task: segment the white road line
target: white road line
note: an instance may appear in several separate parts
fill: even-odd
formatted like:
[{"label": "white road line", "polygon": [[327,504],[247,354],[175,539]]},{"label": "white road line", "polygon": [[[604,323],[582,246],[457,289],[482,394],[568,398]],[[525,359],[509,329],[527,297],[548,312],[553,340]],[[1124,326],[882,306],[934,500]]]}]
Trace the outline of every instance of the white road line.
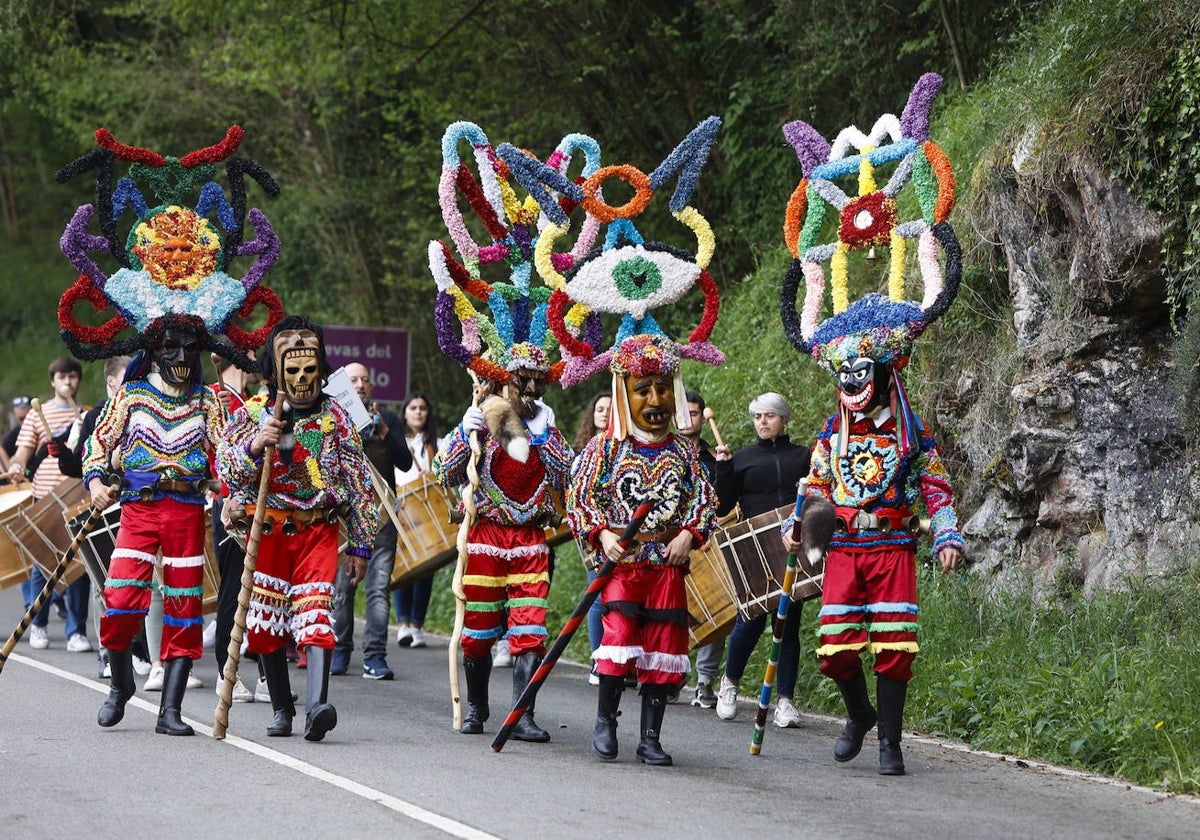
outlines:
[{"label": "white road line", "polygon": [[[227,735],[225,741],[228,745],[260,757],[368,800],[449,835],[464,840],[501,840],[496,836],[431,811],[283,753],[242,738]],[[9,657],[8,662],[17,662],[67,680],[101,694],[107,694],[109,686],[14,652]],[[127,706],[132,706],[157,715],[159,707],[135,696],[128,701]],[[183,717],[199,734],[211,737],[213,728],[194,719]]]}]

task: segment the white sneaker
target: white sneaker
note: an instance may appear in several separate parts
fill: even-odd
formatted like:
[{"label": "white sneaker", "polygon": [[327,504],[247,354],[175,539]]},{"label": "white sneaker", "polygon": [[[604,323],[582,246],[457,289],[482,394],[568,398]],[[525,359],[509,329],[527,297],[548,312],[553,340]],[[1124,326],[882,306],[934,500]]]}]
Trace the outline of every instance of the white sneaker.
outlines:
[{"label": "white sneaker", "polygon": [[135,655],[132,658],[132,664],[135,674],[141,676],[145,676],[149,674],[152,668],[152,666],[150,662]]},{"label": "white sneaker", "polygon": [[599,686],[600,682],[599,674],[598,673],[594,660],[589,673],[588,681],[589,685],[595,686]]},{"label": "white sneaker", "polygon": [[733,720],[737,713],[737,686],[726,677],[722,675],[720,689],[717,694],[716,710],[718,717],[724,720]]},{"label": "white sneaker", "polygon": [[[271,703],[269,691],[265,677],[260,677],[257,682],[253,697],[256,702],[262,702]],[[293,702],[298,699],[298,695],[296,691],[292,691],[291,694]]]},{"label": "white sneaker", "polygon": [[66,648],[68,652],[90,652],[95,650],[85,634],[77,633],[71,635],[67,641]]},{"label": "white sneaker", "polygon": [[31,625],[29,629],[29,643],[31,648],[38,650],[43,650],[49,648],[49,641],[47,629],[36,625]]},{"label": "white sneaker", "polygon": [[210,649],[215,646],[216,638],[216,624],[215,620],[210,620],[204,627],[202,634],[202,645],[204,649]]},{"label": "white sneaker", "polygon": [[204,687],[204,681],[193,673],[189,673],[186,686],[188,688],[200,688]]},{"label": "white sneaker", "polygon": [[[235,678],[232,691],[232,702],[237,703],[251,703],[255,702],[256,696],[244,684],[239,676]],[[219,697],[221,693],[221,689],[224,682],[222,678],[216,681],[215,694]]]},{"label": "white sneaker", "polygon": [[801,716],[789,698],[779,696],[775,710],[773,721],[775,726],[781,728],[795,728],[800,726],[801,720]]},{"label": "white sneaker", "polygon": [[494,647],[492,656],[493,660],[493,667],[512,667],[513,663],[513,658],[510,651],[507,638],[501,638]]},{"label": "white sneaker", "polygon": [[414,632],[415,628],[410,625],[401,625],[397,631],[397,645],[403,648],[411,646],[414,636]]},{"label": "white sneaker", "polygon": [[412,648],[422,648],[426,647],[426,641],[421,628],[413,627],[411,630],[411,642],[409,646]]},{"label": "white sneaker", "polygon": [[164,669],[161,665],[152,667],[148,677],[144,685],[143,690],[148,692],[157,691],[161,691],[163,687]]}]

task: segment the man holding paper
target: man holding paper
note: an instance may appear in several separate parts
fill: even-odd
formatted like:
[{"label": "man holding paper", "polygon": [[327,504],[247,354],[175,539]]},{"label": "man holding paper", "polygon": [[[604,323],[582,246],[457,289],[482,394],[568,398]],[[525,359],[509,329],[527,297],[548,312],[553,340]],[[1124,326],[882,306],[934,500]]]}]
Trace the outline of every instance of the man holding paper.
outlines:
[{"label": "man holding paper", "polygon": [[[366,423],[358,426],[364,450],[375,473],[375,480],[390,487],[396,470],[405,471],[412,468],[412,456],[405,439],[403,422],[392,412],[379,409],[371,399],[373,387],[368,369],[363,363],[353,362],[341,369],[353,390],[346,392],[340,389],[333,395],[354,418],[367,417]],[[395,560],[398,532],[392,517],[381,511],[378,530],[374,540],[364,579],[366,599],[362,675],[364,679],[391,680],[395,677],[385,660],[390,610],[390,582]],[[354,608],[357,585],[344,566],[338,570],[332,609],[333,626],[336,639],[330,672],[336,675],[346,675],[354,646]],[[342,377],[336,373],[328,390],[333,390]]]}]

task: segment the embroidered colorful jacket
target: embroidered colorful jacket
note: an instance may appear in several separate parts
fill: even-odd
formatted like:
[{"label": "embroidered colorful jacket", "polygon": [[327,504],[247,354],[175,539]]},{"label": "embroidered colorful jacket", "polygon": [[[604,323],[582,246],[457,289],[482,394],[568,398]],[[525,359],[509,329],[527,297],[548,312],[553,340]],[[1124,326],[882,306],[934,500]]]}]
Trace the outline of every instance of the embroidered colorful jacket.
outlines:
[{"label": "embroidered colorful jacket", "polygon": [[[641,527],[643,533],[663,529],[688,530],[693,536],[695,545],[701,545],[707,540],[715,522],[716,498],[702,465],[699,450],[694,444],[676,435],[669,435],[663,441],[655,443],[641,441],[631,436],[621,441],[597,436],[590,441],[577,460],[567,496],[567,513],[572,530],[596,551],[600,550],[599,533],[606,528],[620,533],[643,501],[652,501],[656,505]],[[648,562],[653,565],[665,564],[665,543],[656,542],[638,542],[637,551],[630,556],[630,562]]]},{"label": "embroidered colorful jacket", "polygon": [[[934,438],[923,427],[918,449],[902,455],[898,445],[895,420],[890,416],[878,426],[869,418],[861,417],[853,421],[845,442],[846,455],[838,455],[842,443],[839,416],[834,414],[819,435],[812,452],[808,492],[822,494],[839,508],[855,508],[869,513],[883,509],[914,511],[919,497],[932,520],[933,554],[947,547],[964,548],[952,497],[952,486]],[[853,533],[835,532],[830,546],[915,545],[916,537],[912,531],[866,529]]]},{"label": "embroidered colorful jacket", "polygon": [[[349,543],[348,553],[368,558],[378,526],[367,463],[359,435],[345,411],[331,398],[323,398],[315,411],[295,415],[294,432],[295,443],[290,463],[285,464],[276,449],[267,499],[268,507],[282,509],[328,509],[345,503],[349,505],[347,524]],[[219,476],[231,489],[233,503],[254,504],[263,460],[250,456],[250,444],[265,418],[273,413],[275,403],[268,403],[267,396],[256,396],[231,415],[218,451],[217,464]]]},{"label": "embroidered colorful jacket", "polygon": [[[510,458],[501,445],[484,429],[479,432],[482,455],[478,470],[481,482],[474,499],[478,516],[505,525],[524,525],[537,521],[539,515],[553,513],[554,504],[548,488],[564,491],[574,454],[556,427],[548,426],[543,440],[532,438],[528,462],[522,463]],[[453,489],[468,483],[467,468],[471,455],[469,440],[460,424],[454,430],[443,447],[434,458],[432,469],[435,477],[442,486]]]},{"label": "embroidered colorful jacket", "polygon": [[[92,478],[101,477],[110,466],[114,453],[121,469],[127,473],[154,473],[164,479],[201,479],[207,477],[209,468],[208,452],[219,444],[224,418],[223,408],[210,389],[198,385],[186,395],[177,397],[165,394],[143,378],[124,384],[114,397],[107,402],[83,451],[83,479],[86,487]],[[155,498],[169,497],[185,503],[204,504],[203,495],[156,492]],[[122,490],[120,500],[124,502],[137,499],[137,491],[128,487]]]}]

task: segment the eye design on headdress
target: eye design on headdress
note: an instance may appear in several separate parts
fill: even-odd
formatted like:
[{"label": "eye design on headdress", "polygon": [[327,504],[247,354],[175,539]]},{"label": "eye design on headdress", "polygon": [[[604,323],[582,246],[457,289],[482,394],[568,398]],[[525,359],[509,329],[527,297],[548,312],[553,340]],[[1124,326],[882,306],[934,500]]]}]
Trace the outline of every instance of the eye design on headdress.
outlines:
[{"label": "eye design on headdress", "polygon": [[[119,143],[107,129],[96,130],[97,149],[67,165],[54,176],[61,183],[92,169],[97,169],[97,201],[79,207],[60,238],[61,249],[81,275],[60,299],[58,314],[62,336],[77,358],[96,359],[145,349],[153,336],[177,322],[202,331],[207,347],[246,369],[255,369],[246,352],[259,347],[284,314],[278,296],[261,282],[279,256],[279,242],[266,216],[256,208],[246,209],[245,179],[247,175],[273,197],[280,188],[261,166],[235,153],[243,137],[243,129],[235,124],[220,143],[177,158]],[[114,310],[112,316],[98,328],[81,324],[74,314],[75,306],[85,300],[98,312]],[[266,324],[252,332],[241,328],[234,319],[248,319],[260,303],[267,309]],[[227,273],[235,257],[254,256],[254,262],[239,280]],[[91,257],[102,252],[110,254],[119,267],[108,276]],[[217,163],[224,162],[233,203],[214,180]],[[119,233],[119,223],[127,210],[137,216],[123,241]],[[116,161],[130,163],[129,174],[112,186]],[[149,207],[137,183],[147,183],[159,203]],[[242,240],[247,217],[257,237],[248,243]],[[101,237],[88,231],[93,215],[99,215]],[[223,333],[232,341],[233,350],[212,340]],[[127,328],[137,331],[136,337],[118,338]]]},{"label": "eye design on headdress", "polygon": [[[796,349],[809,353],[835,375],[842,361],[859,355],[900,368],[907,362],[914,339],[949,308],[957,293],[961,277],[961,248],[948,219],[955,197],[954,173],[945,153],[929,137],[930,112],[943,78],[930,72],[919,78],[899,119],[890,113],[879,118],[868,135],[852,126],[842,130],[832,145],[807,123],[796,121],[783,126],[783,134],[796,153],[804,174],[788,203],[784,227],[785,241],[794,258],[782,286],[780,307],[785,332]],[[873,293],[849,303],[847,256],[849,252],[876,246],[889,247],[888,296]],[[906,255],[909,241],[915,239],[924,295],[920,303],[905,300]],[[922,217],[906,221],[899,219],[896,197],[910,182],[914,188]],[[822,243],[817,241],[830,208],[838,214],[837,241]],[[826,282],[824,263],[829,263],[833,315],[820,322]],[[887,183],[879,188],[875,179],[877,167],[895,165]],[[836,181],[857,176],[857,193],[847,195]],[[796,314],[796,298],[802,281],[806,290],[802,314]]]},{"label": "eye design on headdress", "polygon": [[[562,380],[565,386],[579,383],[610,364],[616,347],[634,335],[665,335],[650,312],[675,302],[696,286],[705,296],[704,314],[683,345],[676,345],[681,356],[718,366],[725,356],[708,341],[719,311],[719,293],[707,269],[716,246],[710,225],[689,202],[720,125],[718,117],[708,117],[649,175],[631,165],[607,166],[592,173],[581,184],[573,182],[514,147],[502,143],[496,152],[530,194],[537,197],[549,222],[538,241],[535,256],[536,269],[552,291],[548,314],[549,326],[561,344],[566,365]],[[635,223],[654,198],[677,174],[679,179],[668,203],[672,215],[689,229],[696,241],[695,252],[644,240]],[[555,197],[560,196],[577,203],[593,218],[608,225],[602,246],[581,257],[572,250],[573,264],[564,269],[564,255],[554,250],[555,244],[568,233],[569,219]],[[621,324],[611,349],[598,354],[593,332],[578,337],[585,324],[594,323],[598,312],[621,315]],[[614,208],[603,200],[600,187],[610,179],[618,179],[634,191],[632,199]]]},{"label": "eye design on headdress", "polygon": [[[450,124],[442,138],[443,163],[439,194],[443,217],[459,259],[443,242],[431,241],[428,261],[438,289],[435,318],[440,349],[450,358],[490,380],[507,384],[512,371],[520,369],[545,371],[550,382],[560,379],[564,362],[548,362],[557,342],[547,328],[547,310],[551,289],[530,284],[535,250],[547,221],[541,216],[544,209],[531,194],[520,200],[510,181],[510,169],[497,155],[483,131],[473,123],[463,121]],[[581,134],[566,135],[545,165],[568,184],[565,174],[576,152],[583,154],[582,183],[599,170],[600,147],[592,138]],[[573,250],[556,256],[556,264],[564,271],[591,248],[597,232],[598,220],[587,218]],[[491,240],[486,245],[476,242],[458,205],[457,195],[461,194]],[[483,279],[482,268],[494,264],[507,264],[510,282],[489,283]],[[578,202],[544,195],[543,199],[564,217],[576,208]],[[458,155],[461,142],[470,142],[479,178]],[[590,323],[584,333],[598,343],[599,318]],[[474,301],[486,303],[490,316],[480,311]]]}]

